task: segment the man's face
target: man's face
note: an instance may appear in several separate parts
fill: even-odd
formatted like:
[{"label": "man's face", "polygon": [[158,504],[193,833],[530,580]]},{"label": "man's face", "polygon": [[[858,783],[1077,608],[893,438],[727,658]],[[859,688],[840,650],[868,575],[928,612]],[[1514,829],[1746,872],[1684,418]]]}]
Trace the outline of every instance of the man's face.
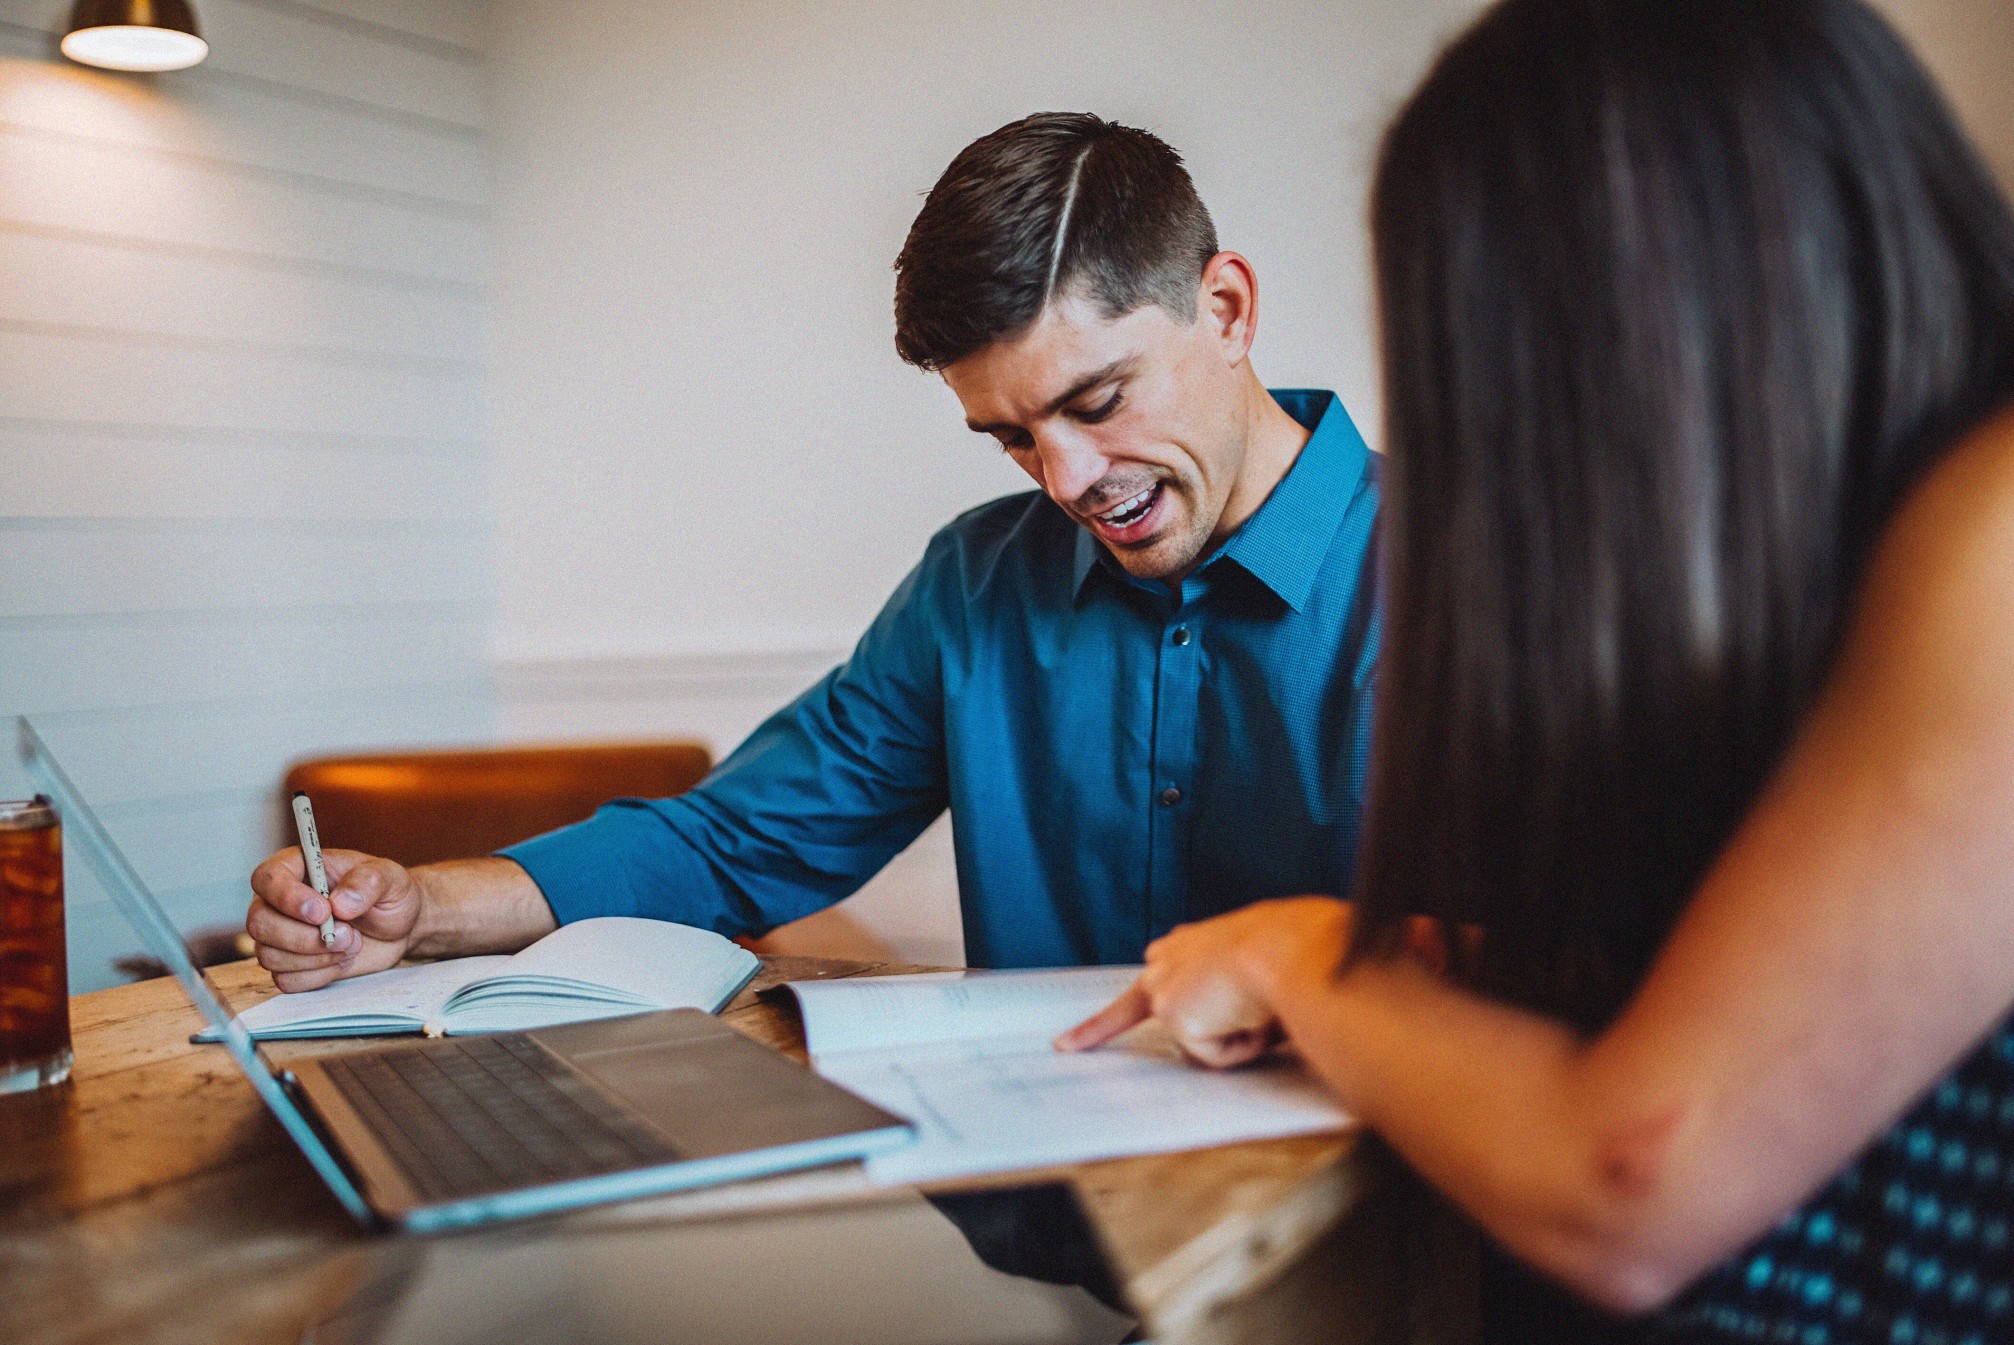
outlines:
[{"label": "man's face", "polygon": [[1246,425],[1234,366],[1205,307],[1198,321],[1185,323],[1152,303],[1119,318],[1106,318],[1095,303],[1072,294],[1052,302],[1032,327],[951,364],[942,374],[963,405],[970,428],[995,436],[1009,456],[1069,515],[1098,538],[1128,572],[1139,578],[1179,580],[1213,542],[1245,458]]}]

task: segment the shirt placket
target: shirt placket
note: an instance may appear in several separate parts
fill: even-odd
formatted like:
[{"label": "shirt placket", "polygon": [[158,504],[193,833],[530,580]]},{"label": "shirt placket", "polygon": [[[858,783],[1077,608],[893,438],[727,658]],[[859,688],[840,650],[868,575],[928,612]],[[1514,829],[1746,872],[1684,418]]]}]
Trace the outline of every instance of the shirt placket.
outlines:
[{"label": "shirt placket", "polygon": [[1149,810],[1150,825],[1147,939],[1159,938],[1187,918],[1189,837],[1194,804],[1197,710],[1202,671],[1203,599],[1206,583],[1200,575],[1183,581],[1178,602],[1163,624],[1157,649]]}]

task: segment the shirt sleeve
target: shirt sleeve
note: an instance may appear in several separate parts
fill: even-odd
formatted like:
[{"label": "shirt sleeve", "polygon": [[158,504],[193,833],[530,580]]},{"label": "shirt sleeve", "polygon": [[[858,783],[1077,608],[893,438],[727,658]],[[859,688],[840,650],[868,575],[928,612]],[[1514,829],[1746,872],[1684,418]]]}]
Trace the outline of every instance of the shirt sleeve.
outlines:
[{"label": "shirt sleeve", "polygon": [[942,534],[880,612],[847,661],[761,725],[699,787],[675,799],[615,799],[587,820],[501,850],[530,873],[561,923],[602,915],[635,915],[675,921],[732,936],[760,933],[849,896],[921,833],[948,806],[940,641],[961,622]]}]

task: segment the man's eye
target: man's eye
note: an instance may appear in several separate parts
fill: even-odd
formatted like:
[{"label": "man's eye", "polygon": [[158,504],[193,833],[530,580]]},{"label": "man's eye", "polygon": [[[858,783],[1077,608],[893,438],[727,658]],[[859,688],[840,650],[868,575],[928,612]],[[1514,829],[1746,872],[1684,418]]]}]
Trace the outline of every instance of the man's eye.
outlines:
[{"label": "man's eye", "polygon": [[1026,448],[1032,445],[1032,438],[1024,432],[995,431],[994,436],[1004,451],[1011,452]]},{"label": "man's eye", "polygon": [[1073,413],[1080,423],[1095,424],[1106,420],[1118,410],[1123,400],[1123,393],[1115,392],[1107,401],[1097,407]]}]

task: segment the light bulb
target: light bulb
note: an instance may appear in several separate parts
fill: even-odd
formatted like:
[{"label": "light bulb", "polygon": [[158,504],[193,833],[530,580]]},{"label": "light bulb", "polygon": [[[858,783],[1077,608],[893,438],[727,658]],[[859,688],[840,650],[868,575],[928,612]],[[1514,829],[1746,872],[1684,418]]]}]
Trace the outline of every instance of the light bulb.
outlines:
[{"label": "light bulb", "polygon": [[77,0],[60,47],[65,56],[82,64],[127,72],[159,72],[183,69],[201,62],[209,52],[208,44],[202,39],[190,0]]},{"label": "light bulb", "polygon": [[169,29],[132,25],[113,25],[76,30],[63,37],[60,48],[67,57],[86,65],[127,72],[160,72],[187,68],[198,64],[208,55],[208,43],[198,36]]}]

